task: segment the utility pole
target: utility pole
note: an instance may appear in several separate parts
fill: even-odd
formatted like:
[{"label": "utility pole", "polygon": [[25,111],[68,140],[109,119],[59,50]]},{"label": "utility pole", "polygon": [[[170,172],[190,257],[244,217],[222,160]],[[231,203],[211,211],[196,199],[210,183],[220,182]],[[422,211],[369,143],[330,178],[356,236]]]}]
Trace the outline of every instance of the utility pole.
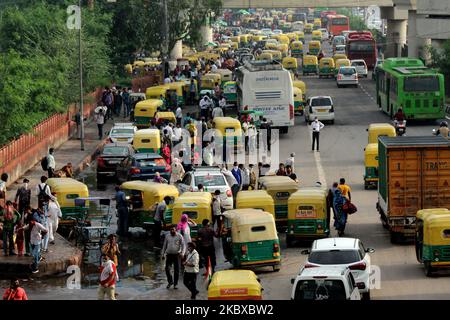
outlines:
[{"label": "utility pole", "polygon": [[163,19],[162,28],[163,41],[162,46],[162,51],[163,75],[163,79],[165,78],[169,71],[167,67],[169,50],[169,30],[168,19],[167,4],[167,0],[161,0],[162,2],[162,15]]},{"label": "utility pole", "polygon": [[82,10],[81,8],[82,2],[83,1],[79,0],[80,18],[79,39],[79,62],[80,84],[80,147],[83,152],[84,150],[84,112],[83,91],[83,73],[82,52]]}]

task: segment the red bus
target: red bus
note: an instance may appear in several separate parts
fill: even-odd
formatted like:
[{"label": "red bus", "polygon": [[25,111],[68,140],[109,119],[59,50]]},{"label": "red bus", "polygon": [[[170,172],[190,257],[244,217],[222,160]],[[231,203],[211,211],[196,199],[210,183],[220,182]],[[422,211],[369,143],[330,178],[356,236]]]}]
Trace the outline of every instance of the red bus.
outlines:
[{"label": "red bus", "polygon": [[346,31],[349,30],[349,19],[347,16],[341,15],[328,15],[327,18],[327,27],[328,31],[332,36],[336,35],[340,35],[342,31]]},{"label": "red bus", "polygon": [[321,11],[320,14],[321,22],[321,26],[322,28],[326,28],[327,26],[327,20],[328,22],[327,16],[330,15],[335,15],[337,14],[336,11]]},{"label": "red bus", "polygon": [[370,31],[363,31],[361,32],[351,32],[347,35],[346,50],[347,55],[348,59],[353,60],[358,59],[362,59],[366,62],[367,66],[371,69],[375,66],[377,55],[377,48],[375,39]]}]

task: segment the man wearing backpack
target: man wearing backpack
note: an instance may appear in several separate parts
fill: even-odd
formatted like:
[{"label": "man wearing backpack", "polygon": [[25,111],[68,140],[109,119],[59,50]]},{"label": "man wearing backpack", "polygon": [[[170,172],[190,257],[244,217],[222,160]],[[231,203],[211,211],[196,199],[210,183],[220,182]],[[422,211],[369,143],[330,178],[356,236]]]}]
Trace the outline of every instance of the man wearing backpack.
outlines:
[{"label": "man wearing backpack", "polygon": [[49,179],[45,176],[41,176],[41,180],[40,178],[41,183],[37,185],[36,189],[36,193],[38,200],[38,207],[42,209],[46,199],[46,196],[50,197],[52,200],[56,200],[56,196],[55,198],[51,193],[51,190],[49,185],[45,182]]}]

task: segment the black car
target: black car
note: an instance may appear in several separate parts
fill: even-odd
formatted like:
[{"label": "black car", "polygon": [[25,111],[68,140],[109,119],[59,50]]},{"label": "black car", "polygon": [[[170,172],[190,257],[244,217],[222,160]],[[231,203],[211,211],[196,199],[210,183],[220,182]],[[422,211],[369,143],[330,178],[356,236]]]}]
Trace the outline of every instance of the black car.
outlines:
[{"label": "black car", "polygon": [[130,156],[119,164],[117,168],[117,178],[119,182],[134,180],[152,180],[155,176],[158,171],[162,177],[169,181],[171,172],[171,166],[167,164],[161,155],[154,153],[136,153]]},{"label": "black car", "polygon": [[134,154],[134,150],[131,146],[127,144],[113,143],[105,145],[101,153],[97,158],[97,173],[96,171],[97,178],[97,182],[99,182],[103,179],[107,177],[116,177],[117,168],[123,161]]}]

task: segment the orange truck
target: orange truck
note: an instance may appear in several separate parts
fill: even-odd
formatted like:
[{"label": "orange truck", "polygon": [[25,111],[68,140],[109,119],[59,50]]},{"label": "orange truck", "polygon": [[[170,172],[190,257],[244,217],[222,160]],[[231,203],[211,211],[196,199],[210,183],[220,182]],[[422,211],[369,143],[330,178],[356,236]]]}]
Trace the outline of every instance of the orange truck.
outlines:
[{"label": "orange truck", "polygon": [[415,232],[416,214],[418,210],[433,208],[450,208],[450,144],[448,140],[442,137],[430,136],[415,136],[394,137],[380,136],[378,140],[379,174],[378,201],[376,206],[381,216],[383,226],[390,230],[392,244],[406,237],[414,236]]}]

